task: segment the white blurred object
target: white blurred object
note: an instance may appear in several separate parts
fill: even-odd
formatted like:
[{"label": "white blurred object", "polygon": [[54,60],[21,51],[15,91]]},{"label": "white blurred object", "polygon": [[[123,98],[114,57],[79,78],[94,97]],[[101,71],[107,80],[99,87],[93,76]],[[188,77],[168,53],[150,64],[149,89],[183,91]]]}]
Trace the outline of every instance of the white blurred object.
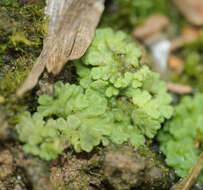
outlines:
[{"label": "white blurred object", "polygon": [[167,70],[167,65],[168,59],[170,52],[171,42],[169,40],[165,39],[164,40],[160,40],[156,41],[151,44],[150,45],[150,49],[152,53],[152,54],[156,67],[157,68],[159,69],[161,73],[165,73]]}]

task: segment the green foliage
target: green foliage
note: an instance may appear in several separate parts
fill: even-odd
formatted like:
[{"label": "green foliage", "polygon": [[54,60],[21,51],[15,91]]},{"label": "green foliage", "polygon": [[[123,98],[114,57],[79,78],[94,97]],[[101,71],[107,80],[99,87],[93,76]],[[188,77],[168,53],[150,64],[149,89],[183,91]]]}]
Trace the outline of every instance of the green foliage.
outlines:
[{"label": "green foliage", "polygon": [[[58,82],[55,86],[55,96],[51,97],[47,95],[41,95],[38,101],[40,105],[37,111],[32,117],[28,111],[21,117],[21,121],[16,127],[21,141],[26,143],[24,147],[25,152],[31,153],[35,155],[38,155],[42,158],[48,160],[55,158],[60,153],[68,146],[71,144],[77,152],[84,151],[90,152],[93,148],[101,143],[105,146],[109,144],[109,141],[119,144],[130,140],[133,145],[140,145],[144,143],[144,138],[136,127],[131,125],[129,106],[127,106],[126,101],[118,100],[111,100],[111,108],[107,103],[107,99],[98,92],[91,89],[85,90],[79,86],[67,84],[64,85],[62,82]],[[52,119],[54,115],[56,119]]]},{"label": "green foliage", "polygon": [[25,152],[27,152],[31,153],[35,155],[39,155],[42,158],[47,160],[56,158],[56,155],[62,152],[65,146],[65,138],[63,133],[62,135],[63,129],[65,126],[65,122],[66,121],[61,118],[57,120],[50,119],[45,123],[42,116],[38,113],[35,113],[32,117],[29,112],[25,112],[23,116],[22,117],[22,123],[18,125],[17,126],[17,130],[20,135],[19,136],[20,140],[28,143],[23,147],[23,148]]},{"label": "green foliage", "polygon": [[171,73],[171,77],[173,81],[177,82],[181,82],[181,83],[190,85],[194,88],[196,88],[201,92],[203,92],[203,54],[202,56],[203,48],[203,34],[201,34],[198,39],[194,42],[192,43],[186,44],[182,51],[181,50],[180,54],[184,61],[184,69],[183,73],[174,73],[176,72]]},{"label": "green foliage", "polygon": [[172,107],[170,106],[171,98],[167,93],[165,83],[159,79],[159,75],[150,71],[148,67],[139,65],[139,59],[141,53],[125,33],[121,32],[115,33],[110,29],[97,29],[95,38],[83,58],[75,63],[79,77],[79,81],[80,85],[70,85],[69,83],[63,84],[62,82],[56,83],[54,89],[55,95],[52,97],[45,94],[40,96],[38,100],[39,106],[36,113],[32,116],[28,113],[21,117],[21,121],[17,126],[17,130],[21,141],[25,143],[24,150],[28,153],[38,155],[42,158],[48,160],[55,158],[67,147],[72,145],[77,152],[85,151],[89,152],[96,146],[100,144],[106,146],[111,142],[118,144],[128,142],[134,146],[139,146],[144,145],[145,137],[152,138],[156,133],[164,119],[170,117],[172,113]]},{"label": "green foliage", "polygon": [[141,131],[146,135],[151,138],[155,135],[157,130],[160,128],[160,123],[164,122],[164,118],[170,118],[173,109],[169,105],[171,101],[171,97],[167,93],[165,83],[159,79],[159,74],[150,71],[148,67],[139,64],[139,59],[141,55],[141,52],[125,33],[121,32],[114,32],[111,28],[105,29],[97,29],[95,36],[91,46],[81,60],[76,63],[77,71],[80,79],[80,85],[85,88],[90,88],[95,89],[106,95],[107,98],[121,96],[128,97],[129,101],[134,105],[134,109],[132,113],[134,122]]},{"label": "green foliage", "polygon": [[11,61],[11,64],[14,65],[12,69],[9,71],[7,73],[4,78],[0,83],[1,87],[0,88],[2,92],[1,94],[5,96],[7,96],[11,94],[11,93],[15,93],[16,89],[20,86],[25,78],[28,74],[31,68],[30,67],[32,66],[27,63],[29,60],[31,64],[33,62],[33,60],[31,59],[26,59],[23,57],[19,57],[21,58],[16,59],[14,63],[14,61]]},{"label": "green foliage", "polygon": [[7,5],[11,3],[17,2],[17,0],[1,0],[0,5],[4,5],[7,4]]},{"label": "green foliage", "polygon": [[[183,98],[178,106],[176,106],[174,115],[172,120],[168,121],[163,129],[159,134],[158,139],[161,144],[161,149],[166,156],[166,163],[170,166],[174,168],[178,176],[182,177],[186,177],[191,167],[195,164],[202,149],[203,135],[203,94],[197,93],[193,98],[188,96]],[[200,177],[201,182],[203,182],[203,176]]]}]

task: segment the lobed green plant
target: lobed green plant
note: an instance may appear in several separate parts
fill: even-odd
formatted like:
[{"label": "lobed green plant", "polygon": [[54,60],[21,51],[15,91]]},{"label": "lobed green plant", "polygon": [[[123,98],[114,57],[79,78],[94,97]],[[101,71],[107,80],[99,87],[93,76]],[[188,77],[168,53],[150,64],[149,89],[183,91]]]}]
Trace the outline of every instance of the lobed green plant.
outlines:
[{"label": "lobed green plant", "polygon": [[55,94],[53,97],[45,94],[40,96],[38,100],[39,104],[37,112],[32,115],[27,112],[21,117],[21,121],[16,127],[21,141],[25,143],[24,150],[28,153],[38,155],[42,158],[48,160],[55,158],[66,148],[72,144],[76,152],[84,151],[89,152],[96,146],[102,143],[105,147],[111,142],[118,144],[128,142],[134,146],[139,146],[144,145],[146,137],[151,138],[154,136],[164,120],[172,115],[172,107],[170,106],[171,98],[167,92],[165,83],[159,79],[159,75],[150,71],[148,67],[139,64],[139,59],[141,52],[125,33],[121,32],[116,33],[111,29],[97,29],[94,40],[82,59],[75,62],[78,74],[79,85],[72,84],[59,82],[55,85],[54,90]]},{"label": "lobed green plant", "polygon": [[[203,139],[203,94],[198,93],[193,97],[185,96],[181,101],[179,105],[176,106],[174,115],[172,120],[168,121],[164,127],[160,132],[158,136],[158,139],[161,145],[161,149],[166,156],[166,163],[170,166],[174,168],[178,176],[183,177],[183,178],[187,176],[189,171],[196,162],[200,153],[203,149],[202,145]],[[203,184],[203,175],[201,175],[199,180]]]},{"label": "lobed green plant", "polygon": [[62,82],[58,82],[55,86],[55,96],[51,97],[45,94],[40,96],[38,101],[40,105],[36,113],[34,113],[32,117],[29,112],[25,112],[21,117],[21,122],[16,127],[20,140],[26,143],[23,148],[25,152],[40,156],[42,158],[48,160],[55,158],[68,146],[73,145],[76,152],[80,152],[83,150],[89,153],[93,148],[101,143],[105,146],[109,145],[109,141],[119,144],[129,141],[134,145],[142,145],[144,142],[144,138],[136,127],[131,124],[129,107],[124,100],[112,100],[109,106],[107,99],[98,92],[91,89],[84,90],[82,87],[76,85],[64,84]]},{"label": "lobed green plant", "polygon": [[133,116],[133,120],[143,133],[149,137],[152,138],[160,127],[160,123],[164,122],[164,118],[170,118],[172,111],[172,107],[170,106],[171,98],[167,91],[165,83],[159,79],[159,74],[153,72],[146,66],[139,64],[139,59],[141,55],[141,52],[125,33],[121,32],[114,32],[111,28],[101,29],[96,31],[95,37],[91,45],[91,46],[81,60],[77,61],[76,65],[80,84],[84,88],[89,88],[96,89],[102,93],[108,98],[122,96],[126,97],[134,106],[132,114]]}]

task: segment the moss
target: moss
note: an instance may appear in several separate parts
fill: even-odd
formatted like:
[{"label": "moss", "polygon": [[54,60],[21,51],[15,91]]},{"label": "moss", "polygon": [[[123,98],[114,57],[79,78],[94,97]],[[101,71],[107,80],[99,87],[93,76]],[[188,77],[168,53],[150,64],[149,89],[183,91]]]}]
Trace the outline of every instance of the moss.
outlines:
[{"label": "moss", "polygon": [[18,72],[18,68],[21,72],[23,66],[32,65],[34,60],[38,56],[41,51],[42,45],[42,40],[46,32],[46,19],[44,19],[44,6],[40,0],[39,3],[35,3],[21,4],[16,2],[3,4],[0,8],[0,26],[1,30],[0,35],[0,68],[2,72],[0,74],[1,79],[5,77],[9,71],[15,70],[16,74]]},{"label": "moss", "polygon": [[0,12],[0,96],[6,100],[4,107],[7,118],[11,118],[12,122],[16,121],[13,117],[17,113],[22,111],[31,103],[35,102],[33,97],[31,97],[29,93],[24,99],[19,100],[15,97],[15,93],[22,83],[29,72],[33,64],[36,60],[41,51],[42,47],[43,38],[46,32],[46,21],[44,13],[44,8],[45,4],[44,0],[41,0],[34,3],[23,3],[23,1],[1,1]]},{"label": "moss", "polygon": [[[42,1],[39,1],[39,3],[31,3],[25,4],[15,3],[5,4],[1,6],[0,11],[0,24],[1,28],[0,39],[0,55],[2,58],[2,63],[6,62],[8,63],[13,57],[13,59],[17,58],[21,56],[29,55],[38,56],[40,52],[40,48],[38,48],[42,46],[42,40],[46,31],[46,19],[44,19],[44,5],[42,5]],[[5,59],[9,55],[11,59]]]},{"label": "moss", "polygon": [[[16,92],[17,88],[21,85],[23,81],[28,74],[31,68],[31,67],[33,60],[26,59],[25,57],[20,57],[11,63],[13,66],[12,70],[9,70],[5,75],[1,82],[1,94],[5,96],[5,97],[11,94]],[[29,60],[29,64],[28,62]]]}]

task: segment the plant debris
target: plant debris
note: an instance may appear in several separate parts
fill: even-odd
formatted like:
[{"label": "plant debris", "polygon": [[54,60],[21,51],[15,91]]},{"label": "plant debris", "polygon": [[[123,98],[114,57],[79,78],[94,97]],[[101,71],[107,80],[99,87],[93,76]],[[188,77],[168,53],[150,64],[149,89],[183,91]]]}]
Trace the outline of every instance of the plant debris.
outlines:
[{"label": "plant debris", "polygon": [[147,41],[148,37],[149,39],[153,34],[153,36],[158,34],[156,33],[161,33],[161,31],[165,29],[169,24],[169,21],[167,17],[163,15],[157,14],[153,14],[149,16],[142,25],[135,28],[133,32],[133,36],[138,39],[142,39],[146,41]]},{"label": "plant debris", "polygon": [[[22,96],[25,92],[33,88],[36,84],[42,72],[43,72],[46,66],[48,72],[52,72],[54,75],[58,74],[61,70],[64,64],[69,60],[80,58],[84,53],[90,44],[94,34],[94,31],[98,23],[104,8],[103,3],[105,2],[102,0],[95,0],[97,1],[89,0],[81,0],[75,1],[73,0],[65,1],[58,3],[55,1],[47,1],[47,12],[51,14],[50,17],[50,22],[48,25],[48,32],[47,36],[44,41],[43,49],[37,61],[34,65],[29,75],[22,86],[18,89],[17,94],[18,96]],[[57,13],[60,12],[60,14]]]},{"label": "plant debris", "polygon": [[167,85],[168,90],[171,92],[173,92],[179,94],[188,94],[193,92],[193,90],[191,86],[187,85],[180,84],[176,83],[169,82]]},{"label": "plant debris", "polygon": [[184,47],[185,44],[193,43],[193,42],[197,41],[200,36],[201,36],[202,32],[202,31],[197,28],[190,26],[191,27],[185,26],[187,27],[184,27],[180,35],[181,36],[175,37],[175,38],[171,40],[171,48],[170,46],[171,51],[174,51]]},{"label": "plant debris", "polygon": [[188,20],[189,21],[193,24],[198,26],[203,25],[203,1],[201,0],[173,0],[174,3],[177,7]]}]

